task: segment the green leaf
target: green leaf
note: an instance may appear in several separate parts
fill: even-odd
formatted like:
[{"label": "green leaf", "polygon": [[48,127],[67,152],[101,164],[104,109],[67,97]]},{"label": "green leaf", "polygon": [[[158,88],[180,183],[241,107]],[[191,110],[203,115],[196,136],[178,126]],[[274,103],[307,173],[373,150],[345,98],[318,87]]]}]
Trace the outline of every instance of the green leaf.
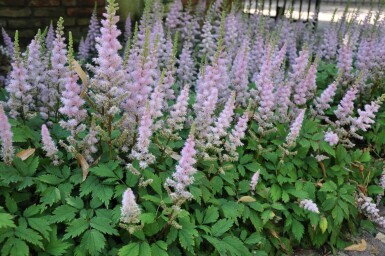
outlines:
[{"label": "green leaf", "polygon": [[337,185],[332,181],[328,181],[324,183],[321,188],[320,191],[325,192],[335,192],[337,189]]},{"label": "green leaf", "polygon": [[141,255],[146,256],[151,256],[152,254],[151,248],[149,244],[146,242],[142,242],[140,246],[140,255],[143,256]]},{"label": "green leaf", "polygon": [[107,218],[101,217],[95,217],[91,219],[90,224],[91,227],[99,231],[104,234],[114,235],[118,235],[118,231],[113,227],[111,225],[111,220]]},{"label": "green leaf", "polygon": [[151,245],[151,249],[152,253],[153,256],[168,256],[169,254],[167,252],[167,244],[165,242],[161,241],[157,241],[157,242]]},{"label": "green leaf", "polygon": [[332,198],[328,198],[322,203],[322,207],[324,211],[328,211],[334,208],[336,204],[337,200],[337,198],[335,197],[330,197]]},{"label": "green leaf", "polygon": [[256,232],[252,234],[244,241],[246,245],[247,244],[254,245],[258,243],[262,240],[262,235],[259,233]]},{"label": "green leaf", "polygon": [[238,238],[234,236],[227,236],[222,240],[222,244],[226,249],[226,250],[230,252],[230,255],[234,255],[245,256],[252,255],[244,245],[242,241]]},{"label": "green leaf", "polygon": [[211,229],[212,233],[213,236],[218,237],[220,236],[229,230],[233,225],[233,221],[229,219],[221,219],[213,225]]},{"label": "green leaf", "polygon": [[45,175],[40,175],[42,176],[37,177],[37,181],[38,180],[45,183],[52,185],[56,185],[60,184],[63,180],[64,179],[59,178],[55,175],[51,174],[43,174]]},{"label": "green leaf", "polygon": [[76,237],[80,235],[89,228],[89,224],[87,220],[83,218],[79,218],[81,219],[76,219],[72,221],[68,227],[66,229],[66,234],[62,237],[65,239],[72,238]]},{"label": "green leaf", "polygon": [[23,240],[12,237],[13,238],[8,238],[8,239],[4,244],[2,248],[2,255],[19,256],[28,256],[30,255],[28,246]]},{"label": "green leaf", "polygon": [[221,192],[223,187],[223,182],[222,178],[218,177],[220,176],[215,176],[210,182],[212,191],[215,193]]},{"label": "green leaf", "polygon": [[326,231],[328,226],[328,222],[326,218],[324,216],[320,219],[319,226],[320,228],[322,233],[326,233],[324,232]]},{"label": "green leaf", "polygon": [[297,220],[293,218],[292,223],[292,225],[291,229],[295,239],[299,241],[301,241],[302,238],[304,234],[304,226]]},{"label": "green leaf", "polygon": [[63,222],[66,221],[70,221],[74,219],[77,212],[78,211],[74,208],[70,206],[66,205],[62,205],[58,207],[53,211],[53,217],[52,215],[50,221],[53,223]]},{"label": "green leaf", "polygon": [[195,241],[194,238],[198,236],[198,233],[196,229],[195,230],[195,225],[190,222],[188,218],[181,218],[180,221],[181,226],[182,224],[182,229],[178,230],[179,241],[182,247],[187,250],[192,252],[194,251],[193,246],[195,245]]},{"label": "green leaf", "polygon": [[98,186],[100,187],[96,190],[94,190],[94,192],[96,195],[99,200],[103,202],[106,206],[107,207],[110,201],[111,200],[114,193],[112,188],[108,186]]},{"label": "green leaf", "polygon": [[302,191],[294,189],[287,189],[286,191],[287,193],[292,195],[300,199],[303,199],[308,198],[308,194],[307,192],[302,190]]},{"label": "green leaf", "polygon": [[385,191],[384,190],[381,186],[374,185],[370,185],[369,187],[368,185],[368,194],[372,195],[376,195],[381,194]]},{"label": "green leaf", "polygon": [[209,206],[205,212],[205,215],[203,220],[203,224],[207,224],[215,222],[219,217],[219,211],[217,207],[213,206]]},{"label": "green leaf", "polygon": [[90,253],[90,255],[100,255],[100,254],[106,243],[106,240],[103,234],[96,230],[92,229],[93,230],[87,230],[84,234],[81,241],[81,245],[80,245],[82,248]]},{"label": "green leaf", "polygon": [[120,249],[119,250],[118,255],[121,256],[138,256],[140,248],[139,243],[131,243],[129,244],[124,246]]},{"label": "green leaf", "polygon": [[270,196],[274,202],[279,200],[281,197],[281,187],[276,184],[273,184],[269,192],[270,194]]},{"label": "green leaf", "polygon": [[41,243],[42,237],[35,231],[22,226],[18,226],[15,230],[15,236],[34,245],[36,245],[43,249],[44,248],[42,242]]},{"label": "green leaf", "polygon": [[42,204],[46,205],[50,205],[51,206],[55,203],[59,201],[61,198],[60,190],[58,188],[54,187],[48,187],[42,194],[41,200]]},{"label": "green leaf", "polygon": [[48,221],[45,219],[41,217],[39,218],[28,218],[28,223],[30,227],[39,232],[43,235],[43,237],[47,239],[49,242],[49,233],[51,230],[51,228]]},{"label": "green leaf", "polygon": [[82,197],[70,197],[66,198],[66,201],[68,205],[75,207],[75,208],[80,210],[84,208],[84,203],[82,199],[80,198]]},{"label": "green leaf", "polygon": [[[99,177],[106,178],[114,178],[118,179],[113,170],[118,166],[118,163],[116,162],[112,162],[112,161],[107,164],[100,164],[97,166],[90,168],[89,171]],[[111,163],[116,163],[116,167],[115,164],[109,164]],[[120,178],[122,178],[121,176]]]},{"label": "green leaf", "polygon": [[255,172],[259,170],[260,170],[261,166],[258,162],[254,162],[250,163],[243,166],[250,171]]},{"label": "green leaf", "polygon": [[12,215],[5,213],[0,213],[0,228],[15,227],[15,225],[12,219],[13,219]]},{"label": "green leaf", "polygon": [[51,240],[49,244],[47,245],[45,249],[47,253],[51,254],[49,255],[59,256],[64,254],[68,251],[67,250],[71,245],[70,243],[59,240]]},{"label": "green leaf", "polygon": [[155,221],[155,217],[156,217],[154,213],[144,213],[140,215],[140,219],[143,224],[150,224],[154,222]]}]

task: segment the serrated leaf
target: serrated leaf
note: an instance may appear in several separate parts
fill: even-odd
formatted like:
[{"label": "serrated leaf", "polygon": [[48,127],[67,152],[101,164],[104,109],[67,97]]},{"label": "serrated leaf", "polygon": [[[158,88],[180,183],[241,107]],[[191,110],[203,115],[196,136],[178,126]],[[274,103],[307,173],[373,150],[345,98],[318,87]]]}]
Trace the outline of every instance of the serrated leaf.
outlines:
[{"label": "serrated leaf", "polygon": [[167,244],[165,242],[161,241],[157,241],[157,242],[151,245],[151,249],[152,253],[153,256],[168,256],[169,254],[167,252]]},{"label": "serrated leaf", "polygon": [[12,237],[13,238],[8,238],[6,242],[3,244],[2,249],[2,255],[19,256],[28,256],[30,255],[28,246],[23,240]]},{"label": "serrated leaf", "polygon": [[256,201],[253,197],[249,196],[243,196],[237,200],[239,201],[237,202],[241,202],[248,203],[254,202]]},{"label": "serrated leaf", "polygon": [[99,186],[99,188],[95,190],[94,191],[93,195],[95,195],[96,193],[97,198],[106,205],[107,208],[108,206],[108,205],[113,196],[114,193],[112,188],[108,186]]},{"label": "serrated leaf", "polygon": [[114,235],[118,235],[118,231],[113,227],[110,225],[111,220],[103,217],[95,217],[91,219],[90,224],[91,227],[99,231],[104,234]]},{"label": "serrated leaf", "polygon": [[242,241],[238,238],[234,236],[226,236],[226,237],[222,239],[222,246],[224,246],[225,247],[227,251],[229,251],[231,255],[235,255],[244,256],[252,255],[249,251],[244,245]]},{"label": "serrated leaf", "polygon": [[279,200],[281,197],[281,193],[282,191],[280,186],[276,184],[273,184],[269,192],[271,198],[274,202]]},{"label": "serrated leaf", "polygon": [[14,224],[12,215],[5,213],[0,213],[0,228],[15,227],[15,224]]},{"label": "serrated leaf", "polygon": [[83,209],[84,207],[84,203],[81,197],[70,197],[66,198],[66,200],[67,204],[74,207],[79,210]]},{"label": "serrated leaf", "polygon": [[57,185],[59,184],[64,180],[60,178],[55,175],[51,174],[45,174],[43,175],[42,175],[38,177],[37,176],[37,181],[38,180],[45,183],[52,185]]},{"label": "serrated leaf", "polygon": [[332,181],[328,181],[324,183],[323,183],[321,188],[320,191],[325,192],[335,192],[337,189],[337,185]]},{"label": "serrated leaf", "polygon": [[42,242],[41,243],[42,238],[37,232],[33,230],[22,226],[18,226],[15,230],[15,236],[34,245],[36,245],[43,249],[44,248]]},{"label": "serrated leaf", "polygon": [[218,237],[225,233],[226,232],[233,226],[233,221],[229,219],[221,219],[212,226],[211,231],[213,236]]},{"label": "serrated leaf", "polygon": [[81,241],[81,246],[82,248],[90,253],[90,255],[100,255],[100,254],[106,243],[106,240],[103,234],[96,230],[92,229],[93,230],[87,230],[84,234]]},{"label": "serrated leaf", "polygon": [[292,223],[292,225],[291,229],[295,239],[299,241],[301,241],[302,238],[304,234],[304,226],[297,220],[293,218]]},{"label": "serrated leaf", "polygon": [[41,217],[39,218],[28,218],[28,223],[30,227],[39,232],[43,235],[43,237],[49,241],[49,233],[51,230],[51,228],[48,221],[45,219]]},{"label": "serrated leaf", "polygon": [[117,178],[114,172],[112,171],[117,167],[113,168],[112,168],[106,164],[98,164],[100,165],[90,168],[90,172],[96,175],[97,176],[105,178]]},{"label": "serrated leaf", "polygon": [[140,215],[140,219],[143,224],[150,224],[154,222],[155,221],[155,217],[156,217],[154,213],[144,213]]},{"label": "serrated leaf", "polygon": [[42,194],[41,200],[42,204],[46,205],[50,205],[51,206],[55,203],[59,201],[61,198],[60,190],[58,188],[54,187],[48,187]]},{"label": "serrated leaf", "polygon": [[66,234],[62,237],[65,239],[72,238],[76,237],[80,235],[89,228],[89,224],[87,220],[82,218],[81,219],[77,219],[73,220],[70,224],[66,229]]},{"label": "serrated leaf", "polygon": [[207,224],[215,222],[219,217],[219,211],[217,207],[213,206],[209,206],[205,212],[205,215],[203,220],[203,224]]},{"label": "serrated leaf", "polygon": [[180,220],[180,224],[182,225],[182,229],[181,229],[178,231],[179,241],[182,247],[187,250],[192,252],[193,250],[193,246],[195,245],[195,241],[194,238],[199,235],[198,234],[197,230],[195,229],[195,225],[190,222],[188,218],[184,218]]},{"label": "serrated leaf", "polygon": [[127,245],[126,245],[119,249],[118,254],[120,256],[137,256],[139,255],[140,247],[139,243],[131,243]]},{"label": "serrated leaf", "polygon": [[142,242],[140,245],[140,255],[143,256],[141,255],[146,256],[151,256],[152,254],[152,253],[150,245],[146,242]]},{"label": "serrated leaf", "polygon": [[76,209],[70,206],[66,205],[62,205],[58,207],[53,211],[53,217],[52,215],[50,221],[54,223],[66,221],[70,221],[74,219],[77,211]]},{"label": "serrated leaf", "polygon": [[67,250],[71,245],[70,243],[55,239],[51,239],[51,240],[47,246],[45,247],[45,251],[51,255],[58,256],[65,254],[67,251]]}]

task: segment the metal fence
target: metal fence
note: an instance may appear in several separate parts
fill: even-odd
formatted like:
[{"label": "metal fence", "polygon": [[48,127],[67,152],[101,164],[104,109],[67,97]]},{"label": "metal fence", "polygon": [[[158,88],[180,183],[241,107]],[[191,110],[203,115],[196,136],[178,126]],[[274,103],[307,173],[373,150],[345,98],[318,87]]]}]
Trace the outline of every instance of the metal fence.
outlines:
[{"label": "metal fence", "polygon": [[269,16],[276,17],[282,15],[292,15],[293,20],[301,20],[308,21],[314,14],[317,18],[320,8],[332,6],[343,6],[347,5],[357,7],[362,7],[375,8],[380,6],[382,0],[244,0],[244,6],[245,12],[252,13],[262,13]]},{"label": "metal fence", "polygon": [[245,6],[245,11],[249,13],[262,13],[265,15],[276,17],[278,16],[292,14],[293,19],[300,20],[308,20],[311,16],[319,11],[321,0],[247,0],[244,2]]}]

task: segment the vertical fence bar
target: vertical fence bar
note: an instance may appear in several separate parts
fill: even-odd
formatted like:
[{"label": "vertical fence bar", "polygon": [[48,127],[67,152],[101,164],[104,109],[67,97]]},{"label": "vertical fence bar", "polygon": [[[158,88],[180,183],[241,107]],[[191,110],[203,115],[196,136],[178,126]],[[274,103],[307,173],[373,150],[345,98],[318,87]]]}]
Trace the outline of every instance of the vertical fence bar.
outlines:
[{"label": "vertical fence bar", "polygon": [[311,4],[311,0],[308,0],[308,4],[307,15],[307,23],[309,21],[310,13]]},{"label": "vertical fence bar", "polygon": [[271,16],[272,2],[272,0],[269,0],[269,8],[268,15]]}]

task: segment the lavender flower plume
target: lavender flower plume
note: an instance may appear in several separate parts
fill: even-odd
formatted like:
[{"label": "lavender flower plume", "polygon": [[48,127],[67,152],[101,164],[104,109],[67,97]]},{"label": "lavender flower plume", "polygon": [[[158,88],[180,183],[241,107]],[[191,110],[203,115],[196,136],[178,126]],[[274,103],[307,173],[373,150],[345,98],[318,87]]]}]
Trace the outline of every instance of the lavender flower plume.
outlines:
[{"label": "lavender flower plume", "polygon": [[47,79],[48,61],[48,57],[43,51],[42,42],[42,38],[39,29],[39,32],[31,42],[28,47],[27,66],[27,81],[31,86],[30,92],[36,105],[34,110],[39,108],[47,99],[47,95],[44,95],[47,90]]},{"label": "lavender flower plume", "polygon": [[208,59],[212,59],[215,53],[216,44],[215,43],[215,39],[212,33],[212,26],[210,21],[207,17],[203,24],[202,31],[202,39],[200,43],[200,48],[199,55],[201,58],[205,57]]},{"label": "lavender flower plume", "polygon": [[365,131],[374,123],[375,113],[379,111],[380,106],[376,101],[372,101],[371,104],[367,104],[364,106],[365,110],[358,110],[359,117],[357,118],[353,118],[352,120],[352,124],[350,128],[351,132],[355,132],[359,130]]},{"label": "lavender flower plume", "polygon": [[3,27],[2,28],[2,35],[5,46],[6,47],[8,56],[12,57],[14,54],[14,42],[13,44],[12,40]]},{"label": "lavender flower plume", "polygon": [[296,118],[292,124],[290,128],[290,131],[287,137],[286,138],[286,143],[288,147],[295,145],[296,140],[300,133],[306,109],[301,109],[298,114]]},{"label": "lavender flower plume", "polygon": [[196,162],[195,157],[196,153],[195,146],[195,140],[192,131],[187,139],[181,153],[181,159],[176,167],[176,171],[173,173],[172,178],[167,178],[165,184],[167,187],[171,187],[175,190],[169,194],[175,205],[180,205],[184,202],[193,198],[192,194],[188,190],[187,192],[187,187],[194,183],[194,174],[198,171],[193,167]]},{"label": "lavender flower plume", "polygon": [[339,71],[342,75],[343,80],[345,84],[351,78],[351,74],[353,59],[353,47],[351,42],[351,38],[349,38],[345,37],[338,51],[337,66]]},{"label": "lavender flower plume", "polygon": [[115,14],[118,8],[114,0],[109,0],[106,7],[107,13],[103,14],[104,18],[101,22],[102,26],[100,30],[101,36],[96,38],[97,43],[96,48],[99,56],[93,60],[96,64],[94,77],[90,80],[94,87],[95,95],[94,93],[95,102],[99,107],[104,107],[105,113],[116,114],[118,102],[116,102],[116,98],[121,97],[123,93],[123,88],[125,85],[125,74],[121,67],[123,61],[118,52],[122,47],[117,37],[121,34],[116,25],[120,18]]},{"label": "lavender flower plume", "polygon": [[337,143],[338,145],[339,139],[339,138],[337,134],[331,131],[329,131],[325,133],[324,140],[330,144],[332,146],[336,145]]},{"label": "lavender flower plume", "polygon": [[259,179],[260,173],[259,169],[258,171],[254,173],[251,179],[250,184],[250,190],[253,194],[255,191],[255,189]]},{"label": "lavender flower plume", "polygon": [[323,115],[325,114],[324,111],[330,108],[330,102],[331,104],[336,93],[337,86],[337,82],[336,81],[332,83],[322,92],[322,93],[320,96],[315,99],[314,103],[315,109],[319,115]]},{"label": "lavender flower plume", "polygon": [[82,61],[84,61],[88,59],[89,58],[90,50],[90,43],[88,37],[85,38],[87,39],[83,39],[83,37],[82,37],[79,44],[78,55],[79,59]]},{"label": "lavender flower plume", "polygon": [[194,78],[195,74],[194,65],[195,67],[194,59],[193,61],[192,54],[192,44],[191,44],[188,39],[183,45],[182,51],[180,57],[178,61],[179,67],[177,71],[177,74],[181,85],[186,84],[191,84]]},{"label": "lavender flower plume", "polygon": [[137,203],[136,202],[135,196],[131,188],[127,188],[123,195],[122,202],[121,212],[121,216],[120,221],[123,223],[130,224],[139,223],[140,221],[139,216],[140,218],[141,211]]},{"label": "lavender flower plume", "polygon": [[0,154],[3,160],[7,165],[11,164],[14,156],[14,150],[13,146],[12,141],[13,134],[11,130],[11,126],[5,113],[2,105],[0,103],[0,137],[2,144],[1,150],[1,154]]},{"label": "lavender flower plume", "polygon": [[132,32],[132,28],[131,17],[129,13],[128,15],[125,22],[125,30],[124,35],[125,41],[129,41],[128,40],[131,36]]},{"label": "lavender flower plume", "polygon": [[42,139],[43,149],[46,153],[46,156],[52,159],[53,160],[55,165],[58,163],[58,159],[57,156],[58,150],[52,138],[51,137],[49,132],[48,129],[44,123],[41,128],[41,133]]},{"label": "lavender flower plume", "polygon": [[53,47],[51,55],[51,67],[48,73],[48,78],[51,84],[47,87],[47,91],[42,92],[46,95],[48,99],[46,103],[46,108],[40,108],[40,112],[43,118],[46,119],[51,115],[55,114],[57,106],[60,106],[60,102],[57,101],[60,99],[60,92],[64,89],[64,85],[65,79],[68,74],[67,57],[67,53],[64,34],[64,27],[63,25],[64,21],[61,16],[57,24],[56,35],[53,43]]},{"label": "lavender flower plume", "polygon": [[216,146],[222,145],[221,144],[221,138],[227,135],[227,130],[230,126],[233,118],[235,106],[235,93],[232,93],[229,98],[223,110],[215,122],[213,127],[211,127],[211,133],[210,142]]},{"label": "lavender flower plume", "polygon": [[189,91],[189,85],[185,85],[183,89],[177,99],[176,102],[172,108],[170,112],[170,116],[167,120],[167,123],[171,131],[176,131],[181,130],[186,119],[187,111],[188,107]]},{"label": "lavender flower plume", "polygon": [[366,196],[360,192],[357,199],[360,210],[364,213],[365,217],[366,216],[371,220],[375,222],[383,228],[385,227],[385,219],[384,217],[379,215],[380,210],[377,208],[376,204],[371,201],[374,200],[370,197]]},{"label": "lavender flower plume", "polygon": [[95,6],[93,11],[91,15],[88,31],[86,39],[87,42],[87,39],[90,46],[90,51],[93,52],[96,50],[96,41],[97,43],[96,37],[97,39],[100,35],[100,27],[97,15],[97,6],[95,1]]},{"label": "lavender flower plume", "polygon": [[74,61],[72,41],[72,35],[70,31],[69,38],[69,52],[68,50],[69,71],[65,80],[65,89],[62,94],[61,101],[63,105],[59,110],[59,112],[68,117],[68,121],[61,121],[60,123],[62,127],[68,129],[74,137],[76,128],[85,118],[87,114],[86,110],[81,108],[85,101],[80,97],[81,88],[77,83],[79,77],[74,69]]},{"label": "lavender flower plume", "polygon": [[159,80],[156,85],[152,94],[151,95],[151,99],[149,104],[152,118],[154,120],[162,116],[162,109],[164,105],[164,101],[165,95],[162,87],[165,74],[165,72],[163,71]]},{"label": "lavender flower plume", "polygon": [[248,79],[248,71],[247,69],[249,61],[248,46],[248,40],[245,40],[239,49],[232,66],[232,86],[236,93],[236,103],[246,107],[247,103],[247,99],[249,98],[248,87],[249,82]]},{"label": "lavender flower plume", "polygon": [[351,87],[353,88],[350,88],[342,99],[337,108],[334,112],[336,116],[338,119],[338,124],[343,125],[347,124],[351,122],[351,114],[353,113],[354,107],[354,100],[356,99],[356,95],[358,91],[355,87]]},{"label": "lavender flower plume", "polygon": [[295,85],[294,90],[294,96],[293,94],[294,101],[297,106],[301,106],[305,104],[306,104],[307,100],[311,98],[313,94],[316,89],[316,81],[317,65],[318,64],[314,63],[309,68],[307,73],[302,81]]},{"label": "lavender flower plume", "polygon": [[25,66],[24,62],[20,54],[18,39],[18,31],[16,31],[15,38],[14,55],[12,65],[12,70],[10,74],[10,82],[6,88],[10,95],[8,100],[7,105],[10,110],[10,116],[14,118],[21,116],[21,118],[26,119],[28,114],[33,108],[33,98],[30,92],[32,88],[30,84],[27,81],[27,70]]},{"label": "lavender flower plume", "polygon": [[238,157],[238,153],[236,150],[238,146],[242,146],[243,144],[241,140],[242,140],[245,135],[245,133],[247,128],[247,124],[249,120],[249,115],[248,111],[244,111],[246,112],[239,118],[237,123],[229,135],[229,140],[225,142],[224,146],[227,152],[224,156],[225,161],[226,160],[233,161],[237,159]]},{"label": "lavender flower plume", "polygon": [[47,51],[47,52],[51,52],[53,48],[53,42],[55,37],[53,25],[51,20],[50,25],[48,28],[47,34],[45,39],[45,43]]},{"label": "lavender flower plume", "polygon": [[144,169],[148,167],[148,165],[153,163],[155,159],[154,155],[153,155],[149,152],[150,138],[152,135],[152,129],[153,120],[151,116],[151,111],[149,107],[147,106],[145,111],[140,122],[140,124],[138,130],[138,136],[136,144],[132,151],[131,156],[135,159],[139,160],[139,164],[142,169]]},{"label": "lavender flower plume", "polygon": [[304,209],[310,211],[310,212],[319,213],[319,211],[318,207],[312,200],[308,199],[304,199],[300,201],[300,206]]},{"label": "lavender flower plume", "polygon": [[181,14],[183,7],[181,0],[175,0],[170,9],[166,18],[166,22],[165,23],[167,28],[171,30],[175,30],[180,23],[181,21]]}]

